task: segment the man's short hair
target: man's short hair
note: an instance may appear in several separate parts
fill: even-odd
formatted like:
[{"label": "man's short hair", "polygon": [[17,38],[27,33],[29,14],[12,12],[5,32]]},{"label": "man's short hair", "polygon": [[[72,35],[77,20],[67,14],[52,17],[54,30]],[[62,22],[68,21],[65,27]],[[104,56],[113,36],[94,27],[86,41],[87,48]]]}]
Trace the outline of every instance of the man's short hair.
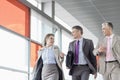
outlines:
[{"label": "man's short hair", "polygon": [[103,24],[107,25],[113,29],[113,25],[112,22],[104,22]]},{"label": "man's short hair", "polygon": [[83,34],[83,28],[81,26],[77,25],[75,26],[73,26],[72,29],[75,29],[80,30],[81,34]]}]

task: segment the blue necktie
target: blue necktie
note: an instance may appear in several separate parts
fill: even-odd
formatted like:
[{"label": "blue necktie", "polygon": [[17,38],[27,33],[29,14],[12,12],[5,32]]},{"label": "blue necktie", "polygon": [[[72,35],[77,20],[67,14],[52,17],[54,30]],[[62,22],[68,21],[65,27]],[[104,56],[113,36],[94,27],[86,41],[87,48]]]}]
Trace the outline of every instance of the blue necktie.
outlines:
[{"label": "blue necktie", "polygon": [[78,60],[79,52],[79,40],[76,41],[75,50],[75,63],[78,64]]}]

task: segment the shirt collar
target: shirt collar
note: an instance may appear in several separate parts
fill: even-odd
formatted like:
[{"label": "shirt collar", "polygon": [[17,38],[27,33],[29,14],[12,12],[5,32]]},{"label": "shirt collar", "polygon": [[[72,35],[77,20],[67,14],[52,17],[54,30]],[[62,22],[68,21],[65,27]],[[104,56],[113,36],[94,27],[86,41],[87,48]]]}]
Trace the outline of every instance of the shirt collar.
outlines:
[{"label": "shirt collar", "polygon": [[45,47],[45,49],[52,49],[54,47],[52,46],[48,46],[50,47]]},{"label": "shirt collar", "polygon": [[82,42],[83,38],[82,36],[81,38],[75,41],[78,41],[79,40],[79,42]]},{"label": "shirt collar", "polygon": [[112,35],[108,36],[105,37],[107,38],[111,38],[112,39],[114,35],[113,33]]}]

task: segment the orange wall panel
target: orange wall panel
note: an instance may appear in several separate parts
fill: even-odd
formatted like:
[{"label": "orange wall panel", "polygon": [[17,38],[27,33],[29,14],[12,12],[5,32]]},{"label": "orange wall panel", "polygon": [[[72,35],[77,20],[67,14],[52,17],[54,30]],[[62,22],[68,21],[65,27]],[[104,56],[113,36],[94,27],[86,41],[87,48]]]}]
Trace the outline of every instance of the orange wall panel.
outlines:
[{"label": "orange wall panel", "polygon": [[27,37],[29,37],[29,33],[30,19],[30,13],[29,8],[21,3],[17,0],[0,0],[0,25],[1,25],[9,29],[18,33]]},{"label": "orange wall panel", "polygon": [[30,58],[31,62],[30,60],[31,64],[30,62],[31,67],[35,67],[34,66],[38,57],[38,50],[42,47],[40,45],[36,44],[33,42],[31,42],[31,52],[30,56],[31,60]]}]

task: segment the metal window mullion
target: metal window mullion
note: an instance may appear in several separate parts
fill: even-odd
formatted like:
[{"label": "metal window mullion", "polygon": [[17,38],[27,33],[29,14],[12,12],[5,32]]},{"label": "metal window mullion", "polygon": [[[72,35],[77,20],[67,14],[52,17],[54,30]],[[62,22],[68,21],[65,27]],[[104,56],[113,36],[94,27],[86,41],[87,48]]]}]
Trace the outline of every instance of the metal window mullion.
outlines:
[{"label": "metal window mullion", "polygon": [[2,69],[15,72],[23,73],[28,74],[28,72],[26,71],[21,70],[17,69],[15,69],[3,66],[0,66],[0,69]]}]

